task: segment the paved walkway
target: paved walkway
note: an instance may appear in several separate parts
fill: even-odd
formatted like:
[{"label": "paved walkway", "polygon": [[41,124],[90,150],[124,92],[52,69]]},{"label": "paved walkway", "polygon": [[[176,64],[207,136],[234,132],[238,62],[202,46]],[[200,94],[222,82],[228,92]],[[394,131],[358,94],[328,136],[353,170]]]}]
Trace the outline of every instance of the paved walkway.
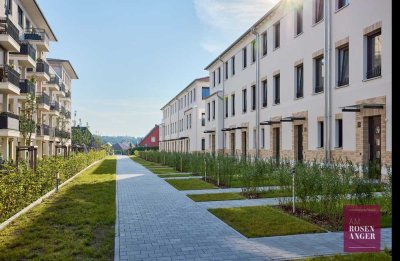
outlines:
[{"label": "paved walkway", "polygon": [[[251,239],[246,238],[191,200],[145,168],[124,156],[118,156],[117,169],[117,213],[115,247],[115,260],[256,260],[289,259],[307,256],[338,253],[342,251],[342,233],[332,233]],[[391,229],[384,229],[382,233],[383,242],[391,249]]]}]

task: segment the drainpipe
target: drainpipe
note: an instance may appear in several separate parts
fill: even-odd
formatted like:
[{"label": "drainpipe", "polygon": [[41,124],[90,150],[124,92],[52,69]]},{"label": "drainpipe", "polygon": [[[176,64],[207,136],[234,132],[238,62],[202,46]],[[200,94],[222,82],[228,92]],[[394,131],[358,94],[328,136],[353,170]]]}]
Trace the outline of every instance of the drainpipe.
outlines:
[{"label": "drainpipe", "polygon": [[329,164],[331,161],[331,128],[332,108],[331,99],[332,101],[331,92],[331,16],[330,7],[331,1],[325,0],[324,3],[324,55],[325,64],[324,69],[325,76],[324,81],[325,109],[325,116],[324,118],[325,122],[324,126],[325,126],[324,130],[325,134],[324,136],[325,140],[325,162]]},{"label": "drainpipe", "polygon": [[[225,128],[225,117],[224,113],[225,107],[224,87],[225,77],[225,65],[223,60],[222,60],[220,56],[218,59],[222,64],[222,100],[222,129]],[[225,155],[225,134],[224,132],[222,136],[223,145],[222,152],[223,150],[223,155]]]},{"label": "drainpipe", "polygon": [[259,158],[259,148],[260,118],[260,109],[259,105],[260,101],[259,102],[260,76],[260,66],[259,61],[260,63],[259,46],[259,34],[256,30],[254,26],[251,30],[252,32],[256,37],[255,49],[256,51],[256,83],[255,92],[256,112],[256,138],[255,136],[256,142],[256,158]]}]

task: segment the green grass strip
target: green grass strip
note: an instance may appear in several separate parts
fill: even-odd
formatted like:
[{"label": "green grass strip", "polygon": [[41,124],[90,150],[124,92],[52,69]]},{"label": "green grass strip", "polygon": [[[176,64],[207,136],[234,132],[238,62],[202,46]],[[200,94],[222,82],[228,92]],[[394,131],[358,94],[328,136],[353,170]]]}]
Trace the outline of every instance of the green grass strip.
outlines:
[{"label": "green grass strip", "polygon": [[197,202],[216,201],[234,200],[238,200],[247,199],[239,193],[215,193],[211,194],[192,194],[186,195],[194,201]]},{"label": "green grass strip", "polygon": [[115,202],[115,187],[116,159],[108,158],[83,173],[56,193],[12,223],[0,233],[0,260],[96,260],[112,260],[114,253],[114,231],[116,207]]},{"label": "green grass strip", "polygon": [[216,189],[217,187],[211,184],[199,179],[194,178],[194,179],[173,180],[164,180],[174,187],[179,190],[192,190],[211,189]]}]

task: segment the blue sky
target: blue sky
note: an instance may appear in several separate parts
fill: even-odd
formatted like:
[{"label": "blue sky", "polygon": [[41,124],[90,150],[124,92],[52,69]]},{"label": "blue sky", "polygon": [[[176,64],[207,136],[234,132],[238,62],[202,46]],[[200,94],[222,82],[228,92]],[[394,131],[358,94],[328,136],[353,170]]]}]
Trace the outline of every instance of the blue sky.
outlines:
[{"label": "blue sky", "polygon": [[104,0],[37,0],[59,41],[52,44],[49,57],[56,58],[69,59],[75,68],[80,79],[73,82],[72,111],[77,111],[77,121],[81,118],[84,125],[88,122],[92,132],[104,135],[117,135],[144,136],[155,124],[160,123],[162,114],[160,108],[195,78],[206,76],[207,72],[203,70],[216,56],[273,6],[276,0]]}]

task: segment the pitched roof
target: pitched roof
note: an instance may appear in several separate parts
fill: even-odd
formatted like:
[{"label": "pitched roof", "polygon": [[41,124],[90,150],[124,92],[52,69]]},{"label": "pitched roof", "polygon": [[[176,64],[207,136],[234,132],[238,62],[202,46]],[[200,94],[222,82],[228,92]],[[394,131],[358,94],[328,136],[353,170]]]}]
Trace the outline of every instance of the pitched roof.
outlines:
[{"label": "pitched roof", "polygon": [[142,142],[144,142],[149,135],[157,128],[159,128],[159,125],[156,124],[155,127],[153,127],[151,131],[143,138],[139,144],[139,146],[142,146]]},{"label": "pitched roof", "polygon": [[112,145],[112,149],[117,150],[128,150],[129,148],[128,146],[122,143],[116,143]]}]

